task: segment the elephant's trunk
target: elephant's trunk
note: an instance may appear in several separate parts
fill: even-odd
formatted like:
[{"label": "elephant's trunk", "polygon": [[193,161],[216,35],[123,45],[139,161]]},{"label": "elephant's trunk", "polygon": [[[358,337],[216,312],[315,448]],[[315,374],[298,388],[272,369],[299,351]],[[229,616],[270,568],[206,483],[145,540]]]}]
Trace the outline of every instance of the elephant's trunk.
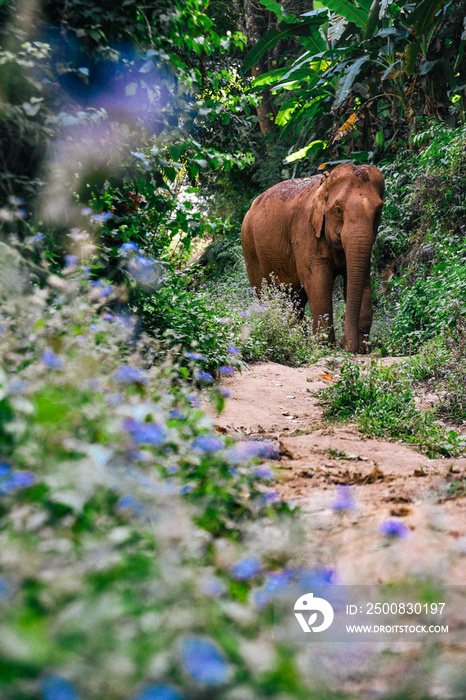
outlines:
[{"label": "elephant's trunk", "polygon": [[353,230],[350,235],[345,250],[347,278],[345,325],[346,348],[351,352],[357,353],[359,349],[359,324],[361,305],[365,283],[369,273],[373,238],[372,230],[362,231]]}]

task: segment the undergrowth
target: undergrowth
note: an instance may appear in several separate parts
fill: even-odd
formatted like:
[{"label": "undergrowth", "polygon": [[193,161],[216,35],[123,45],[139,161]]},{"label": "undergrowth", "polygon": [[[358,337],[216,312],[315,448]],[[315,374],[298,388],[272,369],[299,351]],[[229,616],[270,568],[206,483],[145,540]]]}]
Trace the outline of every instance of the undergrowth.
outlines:
[{"label": "undergrowth", "polygon": [[367,370],[362,369],[356,364],[348,360],[341,366],[341,377],[334,386],[324,390],[322,394],[326,417],[344,420],[356,418],[362,431],[371,436],[395,438],[414,445],[431,457],[459,455],[466,446],[465,438],[439,424],[437,416],[432,412],[422,410],[416,405],[413,374],[409,363],[397,364],[387,367],[378,365],[374,359]]}]

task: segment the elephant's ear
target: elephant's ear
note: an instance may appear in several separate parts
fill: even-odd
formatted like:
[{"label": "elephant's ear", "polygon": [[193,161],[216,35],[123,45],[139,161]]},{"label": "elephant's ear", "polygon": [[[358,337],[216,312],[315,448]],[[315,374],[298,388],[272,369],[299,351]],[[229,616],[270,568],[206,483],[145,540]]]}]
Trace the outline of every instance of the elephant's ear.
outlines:
[{"label": "elephant's ear", "polygon": [[325,236],[325,204],[326,206],[324,191],[324,187],[320,184],[311,204],[310,219],[311,226],[314,230],[317,237],[321,237],[323,233]]}]

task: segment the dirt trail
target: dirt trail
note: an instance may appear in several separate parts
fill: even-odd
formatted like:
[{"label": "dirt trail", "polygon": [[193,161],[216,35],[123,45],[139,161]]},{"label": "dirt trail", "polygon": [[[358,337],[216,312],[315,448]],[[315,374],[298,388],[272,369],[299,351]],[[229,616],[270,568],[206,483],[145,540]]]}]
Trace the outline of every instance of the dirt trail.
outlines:
[{"label": "dirt trail", "polygon": [[[232,434],[243,433],[247,436],[278,441],[282,457],[275,464],[278,480],[278,489],[283,499],[296,502],[308,516],[309,532],[309,554],[314,562],[336,566],[345,584],[373,584],[406,576],[410,578],[429,577],[451,584],[466,584],[466,497],[443,500],[449,483],[466,478],[466,458],[433,460],[403,444],[366,438],[359,433],[356,425],[330,426],[324,424],[322,409],[313,392],[336,381],[326,357],[308,368],[298,369],[271,363],[255,364],[252,369],[227,379],[224,385],[233,392],[225,410],[215,421],[216,425]],[[381,522],[394,516],[409,528],[408,536],[386,547],[379,526]],[[334,510],[331,506],[336,497],[338,484],[350,484],[357,507],[343,512]]]}]

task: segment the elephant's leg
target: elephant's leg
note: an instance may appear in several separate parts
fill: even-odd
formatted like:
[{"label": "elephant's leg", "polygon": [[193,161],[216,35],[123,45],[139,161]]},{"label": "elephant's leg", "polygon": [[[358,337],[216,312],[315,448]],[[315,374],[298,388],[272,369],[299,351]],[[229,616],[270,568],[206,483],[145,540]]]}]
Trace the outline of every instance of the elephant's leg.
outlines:
[{"label": "elephant's leg", "polygon": [[332,296],[334,281],[333,270],[326,266],[313,266],[312,271],[307,274],[304,281],[304,285],[309,301],[312,317],[314,334],[322,340],[331,344],[335,343],[335,336],[333,324],[333,315]]},{"label": "elephant's leg", "polygon": [[306,292],[304,288],[300,287],[298,290],[294,290],[292,295],[292,299],[297,311],[298,317],[301,322],[304,318],[305,312],[305,308],[308,301],[308,297]]},{"label": "elephant's leg", "polygon": [[255,250],[249,250],[246,260],[246,268],[248,277],[250,284],[255,290],[256,294],[259,296],[262,285],[262,281],[263,277],[261,266]]},{"label": "elephant's leg", "polygon": [[358,329],[359,333],[359,353],[367,353],[369,349],[369,335],[372,322],[372,304],[371,283],[370,276],[368,276],[365,282],[362,299],[361,306]]}]

